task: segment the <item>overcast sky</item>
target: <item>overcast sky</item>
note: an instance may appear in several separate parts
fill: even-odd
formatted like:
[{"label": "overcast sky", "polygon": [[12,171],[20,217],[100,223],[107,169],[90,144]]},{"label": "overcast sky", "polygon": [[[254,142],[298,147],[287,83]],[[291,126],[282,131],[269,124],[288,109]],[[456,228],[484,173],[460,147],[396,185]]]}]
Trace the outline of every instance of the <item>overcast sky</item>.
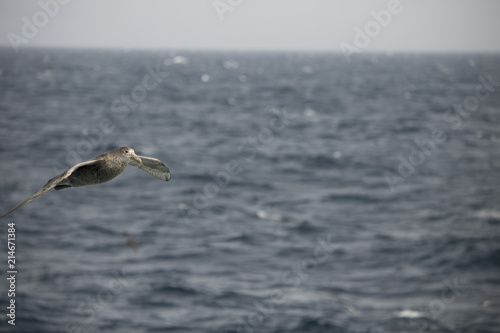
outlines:
[{"label": "overcast sky", "polygon": [[359,51],[492,52],[500,52],[500,0],[332,0],[44,0],[36,1],[14,0],[0,0],[0,45],[7,46],[15,45],[18,50],[28,47],[108,47],[128,49],[138,48],[185,49],[270,50],[341,51],[341,44],[345,48],[354,47]]}]

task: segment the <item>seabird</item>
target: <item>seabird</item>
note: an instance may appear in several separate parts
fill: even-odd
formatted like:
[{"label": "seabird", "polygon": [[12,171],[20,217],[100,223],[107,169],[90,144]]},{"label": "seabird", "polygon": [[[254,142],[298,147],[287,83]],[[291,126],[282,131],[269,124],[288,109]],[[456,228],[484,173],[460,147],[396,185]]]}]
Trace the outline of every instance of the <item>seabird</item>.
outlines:
[{"label": "seabird", "polygon": [[138,250],[138,248],[134,238],[132,237],[127,233],[124,234],[124,235],[126,239],[126,243],[132,248],[134,252],[137,252]]},{"label": "seabird", "polygon": [[0,217],[1,218],[7,215],[53,188],[60,190],[72,187],[77,187],[100,184],[112,180],[120,174],[126,169],[127,165],[131,165],[139,168],[156,178],[165,181],[169,181],[171,177],[169,169],[159,160],[154,158],[136,155],[134,150],[129,147],[122,147],[97,156],[90,160],[76,164],[57,176],[49,180],[45,186],[25,200],[14,207]]}]

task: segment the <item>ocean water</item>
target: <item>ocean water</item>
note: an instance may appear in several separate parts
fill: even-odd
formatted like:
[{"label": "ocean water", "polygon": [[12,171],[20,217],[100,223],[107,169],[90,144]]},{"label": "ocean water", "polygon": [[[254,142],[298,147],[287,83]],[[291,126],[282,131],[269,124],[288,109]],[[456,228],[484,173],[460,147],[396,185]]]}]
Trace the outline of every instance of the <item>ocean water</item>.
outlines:
[{"label": "ocean water", "polygon": [[[162,159],[172,172],[171,182],[161,182],[132,166],[110,183],[47,193],[4,218],[0,230],[0,301],[2,309],[0,332],[274,332],[500,332],[500,56],[490,55],[450,55],[372,54],[360,56],[348,64],[340,54],[158,52],[26,49],[16,55],[6,49],[0,51],[0,211],[5,211],[42,187],[47,180],[71,165],[120,146],[132,146],[138,154]],[[16,298],[7,296],[7,223],[16,223]],[[16,302],[16,326],[8,325],[7,306],[11,298]],[[137,251],[127,244],[127,235],[135,240]]]}]

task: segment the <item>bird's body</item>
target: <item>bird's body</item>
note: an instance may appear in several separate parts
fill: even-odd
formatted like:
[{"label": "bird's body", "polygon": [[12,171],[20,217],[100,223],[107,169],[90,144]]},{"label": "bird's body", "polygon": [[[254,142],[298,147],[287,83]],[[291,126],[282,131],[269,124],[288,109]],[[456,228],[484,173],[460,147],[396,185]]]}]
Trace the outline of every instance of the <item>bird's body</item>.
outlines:
[{"label": "bird's body", "polygon": [[77,187],[100,184],[112,180],[124,171],[128,165],[126,162],[119,160],[112,155],[103,154],[94,158],[95,163],[81,166],[75,170],[68,176],[59,182],[54,189],[58,190],[69,187]]},{"label": "bird's body", "polygon": [[5,216],[53,188],[60,190],[72,187],[77,187],[100,184],[112,180],[124,171],[128,165],[133,165],[145,171],[149,174],[158,179],[166,181],[170,180],[170,173],[168,168],[158,159],[136,155],[133,149],[128,147],[122,147],[97,156],[91,160],[79,163],[68,169],[59,175],[49,180],[43,188],[4,214],[0,216],[0,218]]}]

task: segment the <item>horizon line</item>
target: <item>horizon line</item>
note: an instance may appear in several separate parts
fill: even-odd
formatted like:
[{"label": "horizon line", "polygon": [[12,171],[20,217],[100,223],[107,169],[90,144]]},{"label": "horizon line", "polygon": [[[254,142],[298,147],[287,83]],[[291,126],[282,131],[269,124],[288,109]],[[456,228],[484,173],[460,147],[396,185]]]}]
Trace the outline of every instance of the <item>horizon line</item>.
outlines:
[{"label": "horizon line", "polygon": [[[9,49],[15,54],[21,53],[23,49],[28,50],[64,50],[68,51],[72,50],[87,51],[120,51],[125,53],[138,51],[143,52],[198,52],[219,53],[217,52],[238,53],[294,53],[317,54],[329,54],[343,56],[342,51],[329,49],[299,49],[285,48],[281,49],[259,48],[211,48],[179,47],[138,47],[108,46],[104,47],[100,46],[72,46],[50,45],[28,45],[23,47],[17,52],[8,44],[0,44],[0,49]],[[397,49],[393,50],[381,49],[374,49],[370,50],[364,49],[360,52],[351,56],[376,55],[383,54],[390,56],[399,54],[448,55],[500,55],[500,50],[483,49],[479,50],[447,50],[417,49],[413,50],[407,49]]]}]

